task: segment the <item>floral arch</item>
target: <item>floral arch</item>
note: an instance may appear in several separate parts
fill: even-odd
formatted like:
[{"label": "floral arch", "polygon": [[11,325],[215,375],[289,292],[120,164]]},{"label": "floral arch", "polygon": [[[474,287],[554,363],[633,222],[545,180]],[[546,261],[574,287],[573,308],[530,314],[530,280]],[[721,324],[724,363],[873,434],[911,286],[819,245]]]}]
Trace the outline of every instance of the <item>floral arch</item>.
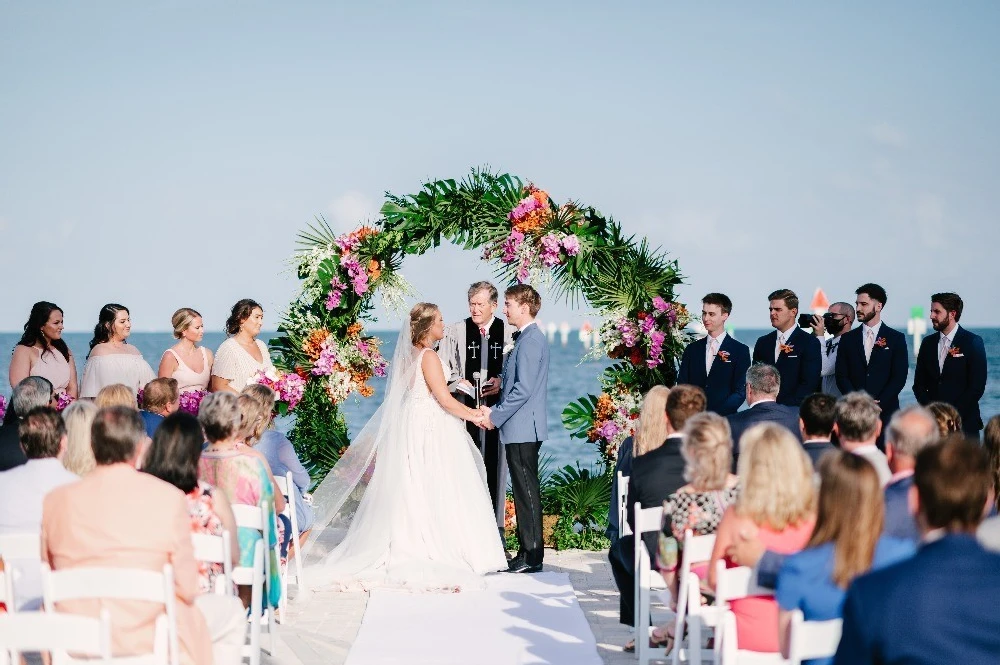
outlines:
[{"label": "floral arch", "polygon": [[362,322],[370,319],[376,295],[390,308],[403,308],[409,290],[399,271],[406,254],[422,254],[446,241],[482,252],[483,259],[495,265],[497,278],[505,283],[549,284],[551,292],[575,305],[583,300],[603,317],[592,356],[607,356],[617,361],[601,374],[602,395],[586,395],[565,408],[562,419],[573,437],[596,442],[605,461],[615,460],[619,443],[630,433],[642,394],[655,384],[673,385],[676,375],[675,362],[687,341],[682,331],[689,319],[685,306],[673,301],[674,288],[681,280],[676,262],[642,240],[623,235],[620,225],[593,208],[571,201],[558,206],[544,191],[513,176],[476,169],[461,181],[450,179],[425,183],[417,194],[399,196],[388,193],[377,223],[338,236],[322,216],[299,236],[301,248],[293,258],[302,287],[284,314],[278,337],[270,342],[277,366],[285,373],[272,382],[280,394],[279,408],[284,414],[294,407],[296,419],[289,436],[316,478],[326,474],[349,443],[347,425],[338,405],[354,393],[366,398],[374,392],[368,380],[385,374],[386,364],[379,350],[380,339],[365,334]]}]

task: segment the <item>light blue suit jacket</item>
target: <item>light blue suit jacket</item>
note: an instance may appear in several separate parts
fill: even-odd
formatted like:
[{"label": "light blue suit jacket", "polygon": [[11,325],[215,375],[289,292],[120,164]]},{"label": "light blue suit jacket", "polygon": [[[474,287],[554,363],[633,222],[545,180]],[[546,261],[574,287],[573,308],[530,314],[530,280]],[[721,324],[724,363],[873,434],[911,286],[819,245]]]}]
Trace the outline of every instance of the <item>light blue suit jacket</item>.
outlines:
[{"label": "light blue suit jacket", "polygon": [[505,444],[525,443],[545,440],[548,434],[547,417],[547,386],[549,363],[549,352],[547,340],[537,323],[526,327],[505,359],[501,379],[501,400],[492,410],[490,420],[499,430],[501,442]]}]

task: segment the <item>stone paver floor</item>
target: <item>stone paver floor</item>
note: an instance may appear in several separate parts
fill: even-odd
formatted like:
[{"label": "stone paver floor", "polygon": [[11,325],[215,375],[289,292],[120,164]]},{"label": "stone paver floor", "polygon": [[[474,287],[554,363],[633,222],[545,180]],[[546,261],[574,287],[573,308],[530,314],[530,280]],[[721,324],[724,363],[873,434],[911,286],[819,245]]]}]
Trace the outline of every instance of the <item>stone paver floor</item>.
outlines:
[{"label": "stone paver floor", "polygon": [[[285,623],[277,627],[278,642],[275,656],[263,653],[262,662],[266,665],[339,665],[345,662],[351,645],[358,634],[367,601],[367,593],[313,592],[304,598],[294,598],[294,588]],[[597,643],[599,653],[606,665],[624,665],[635,662],[635,655],[622,652],[622,647],[631,637],[629,628],[618,623],[618,593],[611,575],[610,565],[604,552],[563,551],[545,550],[545,571],[564,572],[568,574]],[[262,643],[267,647],[267,638]]]}]

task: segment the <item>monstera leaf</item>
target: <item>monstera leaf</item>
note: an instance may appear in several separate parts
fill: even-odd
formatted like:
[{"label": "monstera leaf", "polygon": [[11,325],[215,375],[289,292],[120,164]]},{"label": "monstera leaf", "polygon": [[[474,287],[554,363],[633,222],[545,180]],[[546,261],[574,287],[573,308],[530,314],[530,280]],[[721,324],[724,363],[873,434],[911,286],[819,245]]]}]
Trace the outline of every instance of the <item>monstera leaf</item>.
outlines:
[{"label": "monstera leaf", "polygon": [[572,438],[587,439],[589,430],[593,425],[594,415],[597,403],[598,397],[592,394],[588,395],[568,405],[562,412],[562,421]]}]

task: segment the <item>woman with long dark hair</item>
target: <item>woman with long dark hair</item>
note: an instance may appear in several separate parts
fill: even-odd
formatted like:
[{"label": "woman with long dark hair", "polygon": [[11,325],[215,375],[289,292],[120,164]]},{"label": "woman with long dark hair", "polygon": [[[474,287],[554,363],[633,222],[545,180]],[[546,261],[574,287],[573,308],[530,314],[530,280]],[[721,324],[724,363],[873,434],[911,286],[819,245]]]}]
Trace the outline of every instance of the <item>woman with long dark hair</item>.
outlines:
[{"label": "woman with long dark hair", "polygon": [[9,380],[12,388],[27,376],[40,376],[52,382],[55,394],[63,393],[73,398],[77,397],[78,391],[75,361],[66,343],[62,338],[63,324],[63,311],[56,304],[44,301],[33,304],[28,321],[24,324],[22,337],[14,348],[9,371]]},{"label": "woman with long dark hair", "polygon": [[239,393],[256,373],[262,371],[275,371],[266,343],[257,338],[262,328],[263,312],[262,306],[252,299],[242,299],[234,305],[226,322],[226,330],[228,337],[217,350],[211,373],[210,391],[214,392],[227,391]]},{"label": "woman with long dark hair", "polygon": [[80,397],[93,399],[104,386],[121,383],[136,392],[157,376],[136,347],[127,343],[131,327],[130,312],[125,306],[112,303],[102,307],[93,337],[89,344],[90,351],[83,373],[80,390]]}]

